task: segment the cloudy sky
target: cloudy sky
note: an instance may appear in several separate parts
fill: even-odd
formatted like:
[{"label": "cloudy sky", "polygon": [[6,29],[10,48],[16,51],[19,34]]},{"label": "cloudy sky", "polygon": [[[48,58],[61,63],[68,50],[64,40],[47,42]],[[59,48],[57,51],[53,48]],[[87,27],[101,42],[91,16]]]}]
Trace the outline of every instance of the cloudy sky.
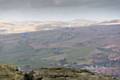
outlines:
[{"label": "cloudy sky", "polygon": [[120,0],[0,0],[0,19],[7,20],[19,20],[17,21],[26,20],[64,20],[81,19],[100,20],[118,19],[120,19]]}]

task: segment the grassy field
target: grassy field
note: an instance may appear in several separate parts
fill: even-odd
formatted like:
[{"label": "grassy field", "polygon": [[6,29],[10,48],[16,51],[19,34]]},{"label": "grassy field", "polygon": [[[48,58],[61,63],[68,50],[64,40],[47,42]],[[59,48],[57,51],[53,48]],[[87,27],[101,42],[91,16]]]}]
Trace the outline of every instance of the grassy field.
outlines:
[{"label": "grassy field", "polygon": [[[54,50],[50,48],[46,48],[40,49],[37,51],[29,49],[25,49],[23,45],[24,50],[21,49],[21,51],[19,47],[18,49],[20,50],[15,53],[11,53],[11,56],[10,54],[9,56],[10,53],[2,56],[1,55],[0,62],[3,63],[8,63],[20,65],[28,65],[26,64],[30,65],[34,65],[32,66],[36,65],[39,66],[37,65],[42,66],[40,65],[44,66],[44,65],[48,66],[50,62],[51,64],[53,63],[58,63],[58,61],[65,58],[66,60],[67,58],[68,63],[78,62],[79,60],[79,58],[86,58],[91,54],[89,53],[93,50],[92,49],[88,47],[84,48],[65,48],[64,50],[64,48],[60,51],[63,52],[59,54],[55,53],[55,51]],[[85,60],[84,62],[86,62]]]}]

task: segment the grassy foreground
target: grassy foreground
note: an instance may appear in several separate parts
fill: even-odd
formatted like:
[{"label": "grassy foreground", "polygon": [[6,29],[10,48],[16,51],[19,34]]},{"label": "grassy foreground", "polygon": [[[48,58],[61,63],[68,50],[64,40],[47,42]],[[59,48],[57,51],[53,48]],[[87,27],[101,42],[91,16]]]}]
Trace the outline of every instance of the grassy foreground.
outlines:
[{"label": "grassy foreground", "polygon": [[[27,77],[26,74],[26,73],[18,71],[16,66],[12,65],[0,65],[0,80],[119,80],[111,77],[112,76],[107,76],[93,73],[89,71],[85,70],[78,70],[66,68],[42,68],[34,70],[33,72],[27,73]],[[32,78],[31,76],[32,74]]]}]

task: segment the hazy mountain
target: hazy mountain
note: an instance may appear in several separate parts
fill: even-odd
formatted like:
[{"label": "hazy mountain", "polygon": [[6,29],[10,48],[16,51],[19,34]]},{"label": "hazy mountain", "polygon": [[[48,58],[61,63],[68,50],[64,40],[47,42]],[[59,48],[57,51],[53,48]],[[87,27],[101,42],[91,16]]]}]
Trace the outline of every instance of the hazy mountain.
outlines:
[{"label": "hazy mountain", "polygon": [[21,22],[14,22],[2,21],[1,19],[0,24],[0,32],[1,34],[8,33],[16,33],[31,32],[36,31],[47,30],[51,30],[60,28],[69,27],[85,27],[89,26],[96,25],[99,23],[95,21],[86,20],[82,20],[76,19],[77,20],[67,21],[27,21],[23,22],[25,21]]},{"label": "hazy mountain", "polygon": [[109,25],[120,24],[120,20],[111,20],[109,21],[105,21],[100,24],[104,25]]},{"label": "hazy mountain", "polygon": [[85,20],[75,19],[77,20],[73,20],[69,22],[69,24],[72,28],[73,26],[77,27],[81,27],[84,26],[82,27],[94,25],[98,23],[97,21]]}]

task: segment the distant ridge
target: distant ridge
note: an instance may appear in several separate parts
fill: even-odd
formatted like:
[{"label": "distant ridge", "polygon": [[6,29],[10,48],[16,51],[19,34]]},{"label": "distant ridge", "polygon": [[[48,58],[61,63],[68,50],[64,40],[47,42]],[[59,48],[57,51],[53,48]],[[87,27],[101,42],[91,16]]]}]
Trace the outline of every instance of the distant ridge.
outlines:
[{"label": "distant ridge", "polygon": [[0,34],[4,34],[17,33],[31,32],[49,30],[57,29],[61,28],[70,27],[68,28],[72,27],[70,28],[75,27],[87,27],[97,25],[113,25],[120,24],[120,20],[115,20],[107,21],[99,22],[90,20],[78,19],[74,19],[76,20],[66,21],[28,21],[16,22],[12,22],[8,21],[0,20]]},{"label": "distant ridge", "polygon": [[120,24],[120,19],[116,19],[116,20],[105,21],[100,24],[107,25],[111,25]]}]

